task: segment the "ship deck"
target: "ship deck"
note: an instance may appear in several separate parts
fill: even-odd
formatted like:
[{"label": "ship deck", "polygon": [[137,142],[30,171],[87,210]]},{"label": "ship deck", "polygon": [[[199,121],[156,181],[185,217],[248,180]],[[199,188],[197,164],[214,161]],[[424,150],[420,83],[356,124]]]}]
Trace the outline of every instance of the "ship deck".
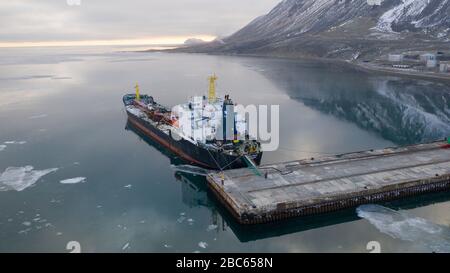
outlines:
[{"label": "ship deck", "polygon": [[210,172],[207,177],[209,187],[219,200],[229,211],[238,222],[244,224],[256,224],[276,221],[292,217],[329,212],[368,203],[372,203],[400,198],[430,192],[450,189],[450,148],[446,142],[434,142],[400,148],[388,148],[380,150],[365,151],[347,154],[265,165],[258,167],[265,176],[259,176],[248,169],[225,170],[223,177],[220,172]]}]

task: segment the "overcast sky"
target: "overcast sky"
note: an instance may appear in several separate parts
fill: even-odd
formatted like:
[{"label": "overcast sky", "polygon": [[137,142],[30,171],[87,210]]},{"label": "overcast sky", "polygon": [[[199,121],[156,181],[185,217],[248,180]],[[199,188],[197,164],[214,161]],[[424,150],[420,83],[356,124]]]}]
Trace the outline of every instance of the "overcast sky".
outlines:
[{"label": "overcast sky", "polygon": [[159,37],[201,37],[229,35],[243,26],[256,17],[270,11],[280,0],[8,0],[0,1],[0,43],[11,42],[63,41],[133,39],[145,39]]}]

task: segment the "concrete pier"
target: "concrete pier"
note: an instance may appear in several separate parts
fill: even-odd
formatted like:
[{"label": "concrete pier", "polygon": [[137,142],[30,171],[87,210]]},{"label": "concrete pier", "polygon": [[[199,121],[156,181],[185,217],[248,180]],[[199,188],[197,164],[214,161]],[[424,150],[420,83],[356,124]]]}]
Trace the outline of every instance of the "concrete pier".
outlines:
[{"label": "concrete pier", "polygon": [[403,197],[450,189],[450,145],[444,141],[398,148],[390,148],[352,153],[340,155],[286,162],[260,166],[259,170],[266,175],[262,176],[255,175],[250,169],[243,169],[227,170],[222,174],[218,172],[212,172],[207,175],[208,186],[220,201],[240,224],[256,224],[276,221],[292,217],[316,214],[334,211],[363,204],[398,199]]}]

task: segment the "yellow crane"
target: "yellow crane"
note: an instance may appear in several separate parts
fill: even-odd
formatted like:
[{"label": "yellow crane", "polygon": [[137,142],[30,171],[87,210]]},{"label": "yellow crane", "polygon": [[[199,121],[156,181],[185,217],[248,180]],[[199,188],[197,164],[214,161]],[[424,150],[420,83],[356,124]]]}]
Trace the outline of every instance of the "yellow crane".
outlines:
[{"label": "yellow crane", "polygon": [[136,98],[134,98],[138,101],[140,101],[140,93],[138,84],[136,83],[135,89],[136,91]]},{"label": "yellow crane", "polygon": [[214,73],[212,76],[208,77],[209,83],[209,88],[208,99],[210,103],[214,103],[216,100],[216,85],[215,83],[218,78]]}]

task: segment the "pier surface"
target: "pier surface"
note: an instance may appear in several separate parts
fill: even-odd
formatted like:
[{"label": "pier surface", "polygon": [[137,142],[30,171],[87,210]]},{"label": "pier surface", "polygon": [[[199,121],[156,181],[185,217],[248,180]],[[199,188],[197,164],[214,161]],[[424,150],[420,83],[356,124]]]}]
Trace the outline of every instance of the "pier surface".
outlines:
[{"label": "pier surface", "polygon": [[315,214],[333,211],[363,204],[389,200],[426,193],[450,189],[450,145],[445,142],[435,142],[427,144],[423,144],[399,148],[390,148],[352,153],[341,155],[286,162],[260,166],[259,169],[265,176],[257,176],[250,168],[238,169],[209,173],[207,177],[209,187],[219,200],[241,224],[256,224],[280,220],[291,217]]}]

